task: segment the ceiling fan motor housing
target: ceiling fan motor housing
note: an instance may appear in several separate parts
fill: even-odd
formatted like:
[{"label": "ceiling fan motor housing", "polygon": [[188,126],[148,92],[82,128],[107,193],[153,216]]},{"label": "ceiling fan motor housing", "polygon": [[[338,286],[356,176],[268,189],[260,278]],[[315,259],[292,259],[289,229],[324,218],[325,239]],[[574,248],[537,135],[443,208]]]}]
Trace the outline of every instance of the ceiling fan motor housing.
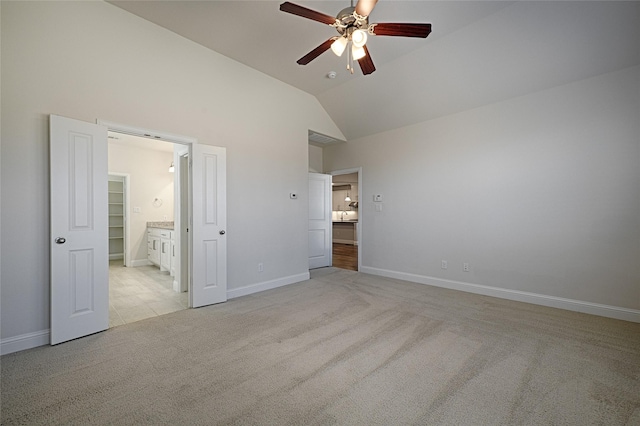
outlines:
[{"label": "ceiling fan motor housing", "polygon": [[338,21],[336,27],[337,31],[342,35],[346,33],[349,34],[357,29],[368,29],[368,17],[358,17],[363,19],[357,19],[355,12],[355,7],[347,7],[342,10],[337,14],[336,19]]}]

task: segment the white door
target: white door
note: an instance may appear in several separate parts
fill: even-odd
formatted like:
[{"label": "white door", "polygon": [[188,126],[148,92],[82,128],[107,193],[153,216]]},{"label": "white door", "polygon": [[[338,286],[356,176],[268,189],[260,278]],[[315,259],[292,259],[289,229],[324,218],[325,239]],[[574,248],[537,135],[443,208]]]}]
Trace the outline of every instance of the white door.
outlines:
[{"label": "white door", "polygon": [[331,175],[313,173],[309,173],[309,229],[308,233],[309,247],[309,269],[313,269],[332,265],[332,229],[331,206],[331,183],[332,179]]},{"label": "white door", "polygon": [[51,241],[50,245],[51,297],[51,344],[56,344],[107,329],[109,324],[108,293],[108,215],[107,162],[107,127],[51,115],[50,120],[50,187]]},{"label": "white door", "polygon": [[192,307],[198,307],[227,301],[226,228],[226,148],[195,144],[192,147],[192,251],[192,278],[190,295]]}]

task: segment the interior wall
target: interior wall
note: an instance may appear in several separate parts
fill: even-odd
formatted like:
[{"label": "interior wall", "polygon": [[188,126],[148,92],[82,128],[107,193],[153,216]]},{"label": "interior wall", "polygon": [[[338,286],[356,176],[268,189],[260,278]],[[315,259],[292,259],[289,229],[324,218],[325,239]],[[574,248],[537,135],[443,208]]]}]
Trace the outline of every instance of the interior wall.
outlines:
[{"label": "interior wall", "polygon": [[[143,264],[147,259],[147,240],[146,236],[147,222],[174,221],[174,174],[167,171],[173,159],[173,152],[169,152],[131,147],[109,143],[108,154],[109,173],[125,173],[130,175],[129,186],[129,222],[131,239],[129,248],[133,266]],[[157,199],[162,200],[161,206],[153,202]],[[140,207],[140,212],[133,212],[133,207]]]},{"label": "interior wall", "polygon": [[[1,336],[3,340],[46,333],[49,328],[49,188],[48,116],[55,114],[95,123],[97,119],[197,138],[198,143],[227,147],[228,286],[231,290],[308,275],[307,242],[308,180],[308,128],[341,139],[345,138],[314,97],[174,34],[105,2],[1,2],[1,151],[1,234]],[[289,192],[299,193],[298,200],[289,199]],[[264,263],[264,272],[258,272],[257,263]]]},{"label": "interior wall", "polygon": [[[359,211],[363,218],[362,258],[363,270],[380,274],[399,273],[408,279],[483,290],[483,286],[507,290],[512,295],[529,293],[544,295],[547,301],[563,298],[626,309],[634,310],[636,319],[640,308],[640,144],[640,67],[632,67],[521,97],[326,148],[324,158],[326,171],[363,166],[363,195]],[[382,211],[375,211],[373,194],[382,194]],[[448,269],[441,269],[441,260],[448,260]],[[469,263],[469,272],[463,271],[463,263]]]},{"label": "interior wall", "polygon": [[309,172],[318,173],[323,173],[323,149],[324,148],[312,145],[309,145]]}]

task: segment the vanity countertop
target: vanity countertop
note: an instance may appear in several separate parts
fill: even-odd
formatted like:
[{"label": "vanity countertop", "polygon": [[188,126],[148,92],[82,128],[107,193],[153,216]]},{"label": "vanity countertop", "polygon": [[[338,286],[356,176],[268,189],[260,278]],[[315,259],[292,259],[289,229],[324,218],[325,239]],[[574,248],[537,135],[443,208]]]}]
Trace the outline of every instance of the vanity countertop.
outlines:
[{"label": "vanity countertop", "polygon": [[173,230],[174,228],[174,222],[172,221],[163,221],[159,222],[147,222],[147,227],[149,228],[153,228],[166,229]]}]

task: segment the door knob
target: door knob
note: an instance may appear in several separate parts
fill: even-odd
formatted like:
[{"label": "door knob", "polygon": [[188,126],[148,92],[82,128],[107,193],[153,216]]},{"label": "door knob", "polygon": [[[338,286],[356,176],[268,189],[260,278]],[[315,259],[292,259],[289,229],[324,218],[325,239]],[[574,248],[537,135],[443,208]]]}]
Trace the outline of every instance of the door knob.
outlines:
[{"label": "door knob", "polygon": [[223,235],[227,232],[224,230],[220,230],[219,233],[221,235]]},{"label": "door knob", "polygon": [[58,244],[64,244],[66,241],[66,239],[62,237],[58,237],[55,239],[55,243]]}]

